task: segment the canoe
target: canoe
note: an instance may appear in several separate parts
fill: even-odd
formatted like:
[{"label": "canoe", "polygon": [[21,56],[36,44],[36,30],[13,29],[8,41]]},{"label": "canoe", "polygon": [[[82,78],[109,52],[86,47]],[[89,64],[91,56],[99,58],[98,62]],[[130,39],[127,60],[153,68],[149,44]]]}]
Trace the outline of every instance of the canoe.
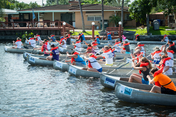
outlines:
[{"label": "canoe", "polygon": [[[67,51],[70,55],[73,51],[77,51],[73,49],[73,50],[65,48],[59,47],[59,52],[62,54],[66,54]],[[82,49],[81,52],[86,52],[86,50],[84,49]]]},{"label": "canoe", "polygon": [[54,61],[53,63],[53,67],[54,69],[64,71],[62,72],[68,71],[69,65],[68,63],[60,61]]},{"label": "canoe", "polygon": [[13,48],[9,46],[5,46],[4,48],[5,52],[16,53],[23,54],[25,52],[36,54],[45,54],[39,50],[29,49],[25,49],[23,48],[19,49]]},{"label": "canoe", "polygon": [[[102,48],[110,43],[108,43],[107,41],[107,43],[103,43],[99,45],[97,45],[98,48]],[[67,45],[67,49],[73,49],[75,47],[72,45]],[[85,44],[80,45],[83,47],[81,48],[87,48],[87,45]]]},{"label": "canoe", "polygon": [[[35,54],[32,54],[25,52],[23,53],[23,57],[26,61],[27,59],[27,57],[30,56],[36,57],[40,59],[46,59],[47,56]],[[60,60],[66,59],[66,56],[68,55],[64,54],[60,54],[59,59]]]},{"label": "canoe", "polygon": [[[115,90],[115,94],[119,100],[132,103],[139,103],[146,104],[163,105],[172,106],[176,106],[176,95],[161,94],[157,93],[153,93],[147,92],[151,89],[148,89],[147,85],[142,86],[138,87],[133,85],[129,86],[130,85],[125,85],[118,83],[117,84]],[[143,91],[146,90],[148,91]]]}]

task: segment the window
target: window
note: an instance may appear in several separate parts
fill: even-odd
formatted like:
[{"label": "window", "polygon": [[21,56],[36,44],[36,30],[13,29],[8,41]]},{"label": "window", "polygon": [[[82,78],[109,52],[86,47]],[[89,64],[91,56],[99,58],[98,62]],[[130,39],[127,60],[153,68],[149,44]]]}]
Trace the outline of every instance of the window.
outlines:
[{"label": "window", "polygon": [[131,14],[125,14],[125,20],[131,20],[130,15]]},{"label": "window", "polygon": [[101,20],[101,16],[88,16],[87,19],[87,21],[100,21]]}]

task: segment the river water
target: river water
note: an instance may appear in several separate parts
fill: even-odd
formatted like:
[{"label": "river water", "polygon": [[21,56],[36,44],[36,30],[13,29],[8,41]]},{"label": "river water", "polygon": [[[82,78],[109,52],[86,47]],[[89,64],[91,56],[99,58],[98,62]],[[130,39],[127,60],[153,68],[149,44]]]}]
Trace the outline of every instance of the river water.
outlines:
[{"label": "river water", "polygon": [[106,117],[113,116],[176,116],[176,108],[167,106],[148,105],[140,104],[135,104],[119,101],[116,97],[114,91],[105,88],[100,84],[99,79],[91,79],[77,78],[73,76],[69,76],[68,72],[62,72],[58,70],[55,70],[51,67],[32,66],[27,63],[23,58],[22,54],[16,54],[8,53],[4,52],[4,45],[12,45],[8,43],[0,43],[0,117],[13,117],[26,116],[57,117],[78,116],[97,117],[102,116]]}]

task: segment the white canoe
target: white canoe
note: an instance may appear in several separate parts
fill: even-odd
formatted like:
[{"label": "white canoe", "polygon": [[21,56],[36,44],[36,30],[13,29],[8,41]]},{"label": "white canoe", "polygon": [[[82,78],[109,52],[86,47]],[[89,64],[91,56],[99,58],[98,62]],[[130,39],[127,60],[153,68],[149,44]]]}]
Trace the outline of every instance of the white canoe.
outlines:
[{"label": "white canoe", "polygon": [[148,86],[149,86],[151,85],[137,86],[128,84],[124,85],[119,83],[117,83],[115,90],[115,94],[119,100],[126,101],[124,102],[139,103],[146,104],[163,105],[172,106],[176,106],[176,95],[161,94],[157,93],[152,93],[145,91],[141,91],[144,90],[148,90],[148,91],[150,90]]},{"label": "white canoe", "polygon": [[68,71],[69,65],[68,63],[60,61],[54,61],[53,63],[53,67],[54,69],[64,71],[62,72]]},{"label": "white canoe", "polygon": [[24,54],[22,53],[26,52],[36,54],[42,54],[44,53],[39,50],[29,49],[25,49],[23,48],[19,49],[13,48],[9,46],[5,46],[4,48],[5,52],[16,53]]}]

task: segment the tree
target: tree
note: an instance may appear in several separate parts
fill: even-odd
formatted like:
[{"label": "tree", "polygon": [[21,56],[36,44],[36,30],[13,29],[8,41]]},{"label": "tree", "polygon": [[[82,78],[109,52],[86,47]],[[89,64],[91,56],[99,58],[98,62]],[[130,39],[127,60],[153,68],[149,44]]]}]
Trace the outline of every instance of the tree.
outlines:
[{"label": "tree", "polygon": [[[124,6],[128,7],[128,6],[130,2],[130,0],[107,0],[105,3],[105,5],[113,6],[118,7],[118,6],[122,6],[122,2],[123,4],[124,3]],[[124,1],[124,2],[123,2],[123,1]]]},{"label": "tree", "polygon": [[85,31],[85,27],[83,14],[82,10],[81,1],[82,0],[79,0],[79,5],[81,14],[82,20],[82,27],[84,33]]},{"label": "tree", "polygon": [[64,5],[69,4],[69,0],[47,0],[46,2],[46,6],[57,5],[55,4],[60,5]]},{"label": "tree", "polygon": [[124,4],[124,0],[122,0],[122,4],[121,11],[121,24],[122,22],[121,26],[123,27],[123,12]]},{"label": "tree", "polygon": [[119,21],[120,21],[121,18],[117,15],[113,15],[108,18],[110,18],[109,22],[113,22],[115,25],[116,26],[117,26]]},{"label": "tree", "polygon": [[176,0],[158,0],[158,6],[160,3],[160,9],[163,10],[165,15],[167,15],[172,14],[176,12]]},{"label": "tree", "polygon": [[149,13],[151,12],[152,6],[156,5],[153,3],[155,3],[154,0],[134,0],[136,1],[132,2],[129,8],[130,16],[131,18],[136,20],[137,21],[138,21],[143,24],[145,24],[146,21],[147,27],[147,34],[149,34]]},{"label": "tree", "polygon": [[104,24],[104,0],[102,0],[102,31],[104,32],[105,31]]}]

